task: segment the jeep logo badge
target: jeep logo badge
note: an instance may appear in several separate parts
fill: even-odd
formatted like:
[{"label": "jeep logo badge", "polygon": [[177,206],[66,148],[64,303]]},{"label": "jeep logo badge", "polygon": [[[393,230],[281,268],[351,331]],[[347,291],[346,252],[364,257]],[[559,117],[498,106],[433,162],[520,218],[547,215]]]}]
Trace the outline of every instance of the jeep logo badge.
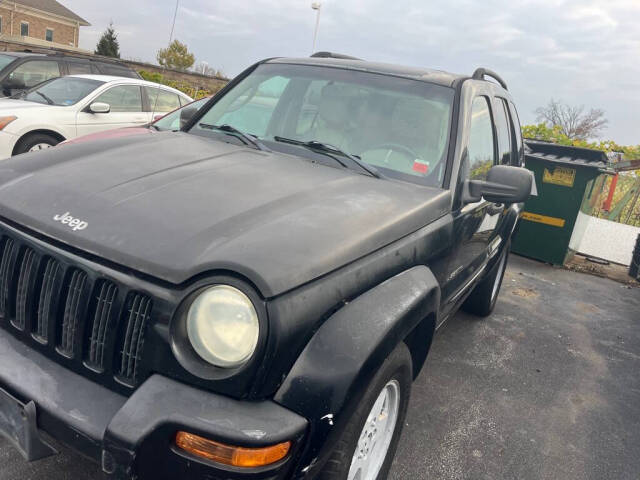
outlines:
[{"label": "jeep logo badge", "polygon": [[88,223],[77,218],[72,217],[69,212],[65,212],[67,213],[56,215],[52,218],[55,220],[69,226],[73,231],[83,230],[88,227]]}]

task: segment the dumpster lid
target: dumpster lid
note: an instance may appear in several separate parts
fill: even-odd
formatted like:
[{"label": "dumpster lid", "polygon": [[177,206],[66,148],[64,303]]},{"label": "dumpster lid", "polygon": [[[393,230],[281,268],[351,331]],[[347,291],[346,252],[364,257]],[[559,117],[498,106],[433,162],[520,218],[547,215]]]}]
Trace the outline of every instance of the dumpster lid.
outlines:
[{"label": "dumpster lid", "polygon": [[604,169],[608,167],[608,158],[604,152],[597,150],[579,147],[560,145],[552,143],[527,139],[525,142],[525,155],[540,158],[548,161],[600,169]]}]

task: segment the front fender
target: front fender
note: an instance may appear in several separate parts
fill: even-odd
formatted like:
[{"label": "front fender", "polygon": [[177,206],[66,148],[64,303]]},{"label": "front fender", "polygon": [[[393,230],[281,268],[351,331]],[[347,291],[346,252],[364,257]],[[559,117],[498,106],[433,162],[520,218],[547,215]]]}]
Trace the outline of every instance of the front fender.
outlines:
[{"label": "front fender", "polygon": [[421,322],[428,321],[424,343],[430,343],[436,322],[440,299],[440,290],[437,280],[427,266],[416,266],[393,277],[363,294],[332,315],[314,335],[301,354],[275,396],[275,401],[309,420],[309,436],[306,447],[298,464],[294,478],[313,478],[319,471],[331,452],[364,392],[378,368],[397,345],[408,337]]}]

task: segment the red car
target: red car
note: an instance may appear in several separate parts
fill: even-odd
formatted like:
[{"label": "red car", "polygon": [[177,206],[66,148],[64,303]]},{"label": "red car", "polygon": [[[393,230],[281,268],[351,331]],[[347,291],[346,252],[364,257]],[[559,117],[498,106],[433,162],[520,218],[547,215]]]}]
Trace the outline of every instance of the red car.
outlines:
[{"label": "red car", "polygon": [[163,116],[159,116],[156,120],[144,126],[121,128],[99,132],[79,137],[62,142],[58,145],[65,145],[102,139],[115,138],[146,134],[151,134],[158,131],[166,131],[179,130],[181,126],[180,123],[180,115],[184,108],[194,108],[198,110],[208,101],[210,97],[204,97],[172,111]]}]

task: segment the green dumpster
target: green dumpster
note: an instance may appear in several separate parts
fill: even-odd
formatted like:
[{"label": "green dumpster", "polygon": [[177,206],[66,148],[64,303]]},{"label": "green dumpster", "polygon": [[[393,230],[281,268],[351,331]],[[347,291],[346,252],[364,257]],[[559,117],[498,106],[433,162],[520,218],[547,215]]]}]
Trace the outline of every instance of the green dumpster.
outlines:
[{"label": "green dumpster", "polygon": [[589,216],[598,204],[604,185],[607,162],[606,153],[594,150],[535,141],[526,141],[525,167],[534,173],[538,194],[527,199],[517,232],[512,242],[512,251],[518,254],[558,265],[564,264],[574,255],[585,232]]}]

